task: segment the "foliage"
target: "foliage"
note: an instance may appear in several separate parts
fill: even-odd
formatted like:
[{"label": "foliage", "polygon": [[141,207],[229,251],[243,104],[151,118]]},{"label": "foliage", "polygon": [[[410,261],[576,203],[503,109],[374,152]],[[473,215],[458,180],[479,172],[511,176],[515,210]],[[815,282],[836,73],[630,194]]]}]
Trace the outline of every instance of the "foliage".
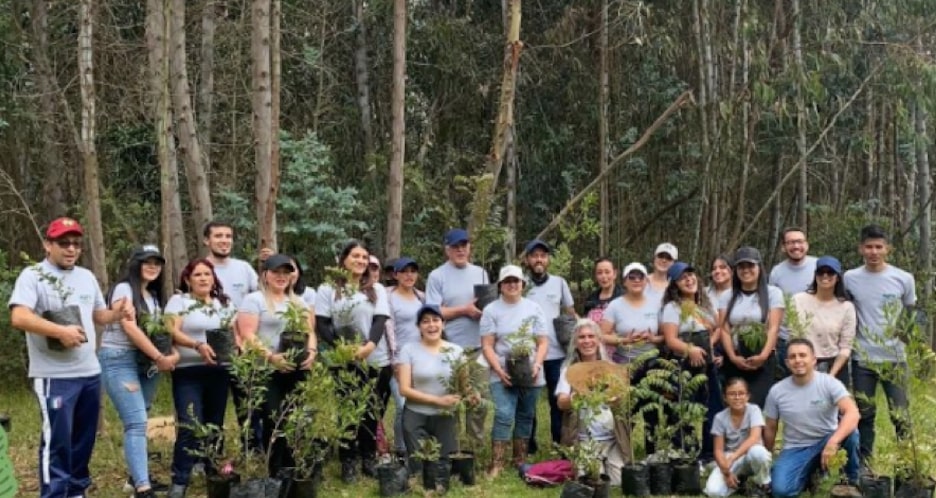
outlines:
[{"label": "foliage", "polygon": [[451,370],[451,376],[444,376],[439,379],[444,386],[447,393],[460,396],[459,403],[454,407],[442,411],[456,413],[464,410],[468,405],[481,404],[483,409],[491,402],[481,396],[487,384],[484,373],[488,371],[476,361],[472,360],[469,356],[463,353],[456,356],[451,348],[443,348],[440,352],[445,357],[445,361]]},{"label": "foliage", "polygon": [[[0,349],[0,377],[7,379],[25,378],[26,368],[26,353],[25,334],[13,329],[10,320],[10,308],[4,305],[0,311],[0,336],[6,346]],[[8,303],[17,274],[9,267],[6,253],[0,248],[0,302]]]},{"label": "foliage", "polygon": [[[637,421],[643,418],[643,414],[654,408],[652,404],[645,401],[652,401],[656,394],[649,376],[644,376],[639,383],[628,382],[621,379],[608,379],[604,390],[595,389],[594,392],[599,393],[603,392],[614,393],[615,402],[611,402],[611,397],[606,400],[611,408],[615,418],[623,422],[629,433],[633,434]],[[637,356],[627,364],[630,378],[645,365],[651,364],[659,358],[659,350],[655,348]],[[630,450],[629,461],[635,462],[634,445],[630,444]],[[591,400],[585,403],[594,403],[597,401]]]},{"label": "foliage", "polygon": [[150,337],[154,337],[160,335],[171,335],[171,324],[179,315],[170,313],[162,314],[158,314],[142,313],[140,319],[140,328]]},{"label": "foliage", "polygon": [[[243,346],[241,353],[233,356],[230,367],[232,375],[243,393],[243,397],[238,415],[243,417],[262,409],[266,394],[268,382],[274,371],[273,365],[266,360],[266,350],[260,346],[247,341]],[[250,438],[251,424],[241,424],[238,431],[237,443],[232,453],[234,469],[244,477],[252,477],[259,476],[263,466],[259,456],[248,450]]]},{"label": "foliage", "polygon": [[287,302],[286,310],[277,313],[286,323],[285,330],[289,332],[295,332],[307,335],[312,332],[309,326],[309,309],[303,304],[291,300]]},{"label": "foliage", "polygon": [[790,338],[807,338],[807,334],[811,324],[813,316],[812,313],[800,313],[796,306],[795,301],[791,295],[784,294],[785,308],[784,316],[785,324],[790,332]]},{"label": "foliage", "polygon": [[[694,374],[679,361],[666,358],[658,358],[641,383],[645,382],[649,390],[648,396],[650,409],[657,412],[660,422],[652,428],[652,436],[657,453],[651,457],[662,460],[668,460],[673,453],[672,441],[676,434],[682,433],[680,455],[694,460],[701,448],[701,438],[700,427],[706,412],[706,405],[692,401],[694,394],[706,386],[707,378],[705,374]],[[673,413],[675,422],[666,423],[668,413]]]},{"label": "foliage", "polygon": [[739,344],[742,344],[748,351],[755,352],[761,351],[766,343],[767,338],[765,325],[759,322],[750,322],[742,324],[733,327],[732,333],[737,337]]},{"label": "foliage", "polygon": [[602,468],[602,454],[600,442],[590,439],[585,440],[578,440],[571,446],[560,447],[559,451],[563,456],[571,462],[578,473],[582,475],[586,480],[595,481],[599,479]]},{"label": "foliage", "polygon": [[536,346],[536,337],[532,331],[532,327],[537,319],[536,317],[529,317],[523,321],[518,329],[505,337],[505,341],[509,346],[509,353],[512,358],[527,358],[531,356]]},{"label": "foliage", "polygon": [[[32,269],[38,274],[39,280],[46,283],[56,294],[60,301],[60,304],[64,307],[74,290],[70,287],[66,286],[63,280],[57,276],[50,273],[39,263],[32,264]],[[28,259],[27,255],[24,259]]]},{"label": "foliage", "polygon": [[334,346],[327,349],[322,352],[322,361],[331,366],[339,366],[348,364],[357,361],[356,355],[359,345],[355,343],[348,342],[342,338],[338,338],[335,342]]},{"label": "foliage", "polygon": [[412,457],[420,461],[430,462],[440,460],[441,445],[436,438],[430,436],[424,438],[419,441],[419,448],[413,452]]}]

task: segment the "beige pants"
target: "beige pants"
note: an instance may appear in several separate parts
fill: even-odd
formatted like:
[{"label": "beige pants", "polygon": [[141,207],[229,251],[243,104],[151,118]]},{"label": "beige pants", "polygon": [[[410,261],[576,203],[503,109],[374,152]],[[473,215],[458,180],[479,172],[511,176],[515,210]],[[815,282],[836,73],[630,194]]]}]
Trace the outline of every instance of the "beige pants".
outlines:
[{"label": "beige pants", "polygon": [[621,486],[621,472],[624,465],[624,456],[616,440],[612,439],[611,440],[601,441],[597,442],[600,448],[600,454],[604,461],[603,474],[610,476],[610,484],[613,486]]}]

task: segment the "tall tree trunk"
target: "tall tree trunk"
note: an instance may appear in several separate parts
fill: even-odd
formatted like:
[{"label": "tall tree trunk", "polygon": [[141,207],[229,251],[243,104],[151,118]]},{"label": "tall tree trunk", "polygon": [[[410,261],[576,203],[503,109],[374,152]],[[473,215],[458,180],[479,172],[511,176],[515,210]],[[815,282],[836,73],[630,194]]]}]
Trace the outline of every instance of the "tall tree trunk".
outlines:
[{"label": "tall tree trunk", "polygon": [[65,214],[66,204],[62,189],[62,179],[61,168],[64,163],[56,134],[59,122],[55,99],[58,92],[54,79],[49,58],[48,23],[48,1],[34,1],[31,17],[32,22],[33,58],[36,65],[36,81],[39,93],[41,148],[40,160],[43,168],[42,197],[42,205],[47,215],[54,218]]},{"label": "tall tree trunk", "polygon": [[370,66],[368,52],[368,44],[365,17],[365,0],[353,0],[353,12],[356,24],[356,44],[354,53],[355,77],[357,88],[357,102],[360,114],[361,126],[363,137],[365,159],[364,164],[369,166],[376,151],[372,121],[371,100],[369,87],[370,73]]},{"label": "tall tree trunk", "polygon": [[407,10],[406,0],[394,0],[393,23],[393,60],[391,105],[392,123],[391,154],[387,189],[388,203],[385,258],[398,258],[401,250],[404,175],[405,147],[405,89]]},{"label": "tall tree trunk", "polygon": [[170,78],[174,115],[178,124],[178,135],[184,162],[190,202],[196,227],[198,232],[212,219],[212,209],[209,182],[205,166],[204,156],[198,136],[194,111],[192,107],[192,97],[186,64],[185,0],[171,0],[170,31]]},{"label": "tall tree trunk", "polygon": [[198,127],[200,142],[205,149],[204,162],[206,171],[211,171],[211,154],[213,111],[214,81],[214,43],[218,5],[217,0],[206,0],[202,10],[199,67],[199,79],[197,112],[198,118]]},{"label": "tall tree trunk", "polygon": [[802,26],[802,14],[799,0],[792,0],[792,7],[794,19],[794,26],[792,34],[792,45],[794,60],[796,87],[796,104],[797,146],[799,158],[803,163],[800,168],[799,185],[798,184],[797,223],[801,229],[807,230],[808,178],[808,163],[805,156],[807,148],[806,137],[805,82],[806,84],[805,71],[802,50],[801,32]]},{"label": "tall tree trunk", "polygon": [[[609,102],[610,98],[609,71],[609,11],[608,0],[602,0],[601,4],[600,49],[599,90],[599,124],[598,128],[599,154],[598,168],[599,174],[607,169],[609,152]],[[606,179],[600,186],[600,221],[601,229],[599,243],[599,256],[607,255],[610,242],[609,238],[610,218],[609,183]]]},{"label": "tall tree trunk", "polygon": [[174,290],[177,279],[188,260],[179,189],[178,166],[175,148],[174,129],[170,104],[169,77],[169,60],[167,56],[169,49],[169,21],[167,0],[147,0],[146,37],[149,60],[149,84],[151,95],[151,103],[156,119],[157,155],[160,168],[161,220],[161,243],[167,262],[164,269],[164,290],[168,295]]},{"label": "tall tree trunk", "polygon": [[271,62],[271,9],[272,5],[270,0],[252,0],[251,31],[252,89],[253,129],[256,171],[256,203],[259,231],[259,246],[276,250],[276,228],[275,207],[278,185],[278,167],[272,163],[272,145],[273,109]]},{"label": "tall tree trunk", "polygon": [[506,179],[505,183],[506,191],[506,220],[505,261],[511,261],[517,256],[517,229],[516,192],[518,167],[516,151],[515,130],[515,126],[511,126],[507,132],[507,144],[505,152],[506,174]]},{"label": "tall tree trunk", "polygon": [[[498,111],[490,152],[487,158],[485,178],[479,184],[472,206],[468,229],[473,233],[485,225],[490,209],[491,204],[497,191],[497,184],[503,164],[506,146],[507,130],[513,126],[516,80],[523,44],[520,40],[520,36],[522,4],[521,0],[509,0],[509,19],[503,61],[503,70]],[[485,253],[484,248],[476,246],[476,254],[483,257]]]},{"label": "tall tree trunk", "polygon": [[104,237],[101,213],[101,194],[100,190],[98,160],[96,148],[96,103],[93,58],[93,33],[95,9],[93,0],[81,0],[79,6],[78,66],[80,75],[81,113],[81,132],[80,151],[82,159],[84,184],[84,199],[86,211],[86,225],[90,240],[91,268],[102,287],[108,287],[108,276],[104,247]]},{"label": "tall tree trunk", "polygon": [[708,111],[709,93],[706,60],[704,26],[705,22],[703,16],[705,11],[702,4],[703,0],[692,0],[693,16],[691,23],[694,41],[696,46],[697,74],[698,120],[702,143],[701,157],[703,162],[702,171],[701,207],[696,215],[694,238],[689,252],[694,260],[698,255],[699,250],[704,247],[709,239],[707,227],[710,220],[707,216],[710,206],[710,171],[711,159],[709,153],[711,147]]},{"label": "tall tree trunk", "polygon": [[[915,139],[915,157],[917,165],[918,204],[919,216],[919,261],[925,276],[923,297],[922,302],[929,303],[933,294],[932,259],[931,245],[932,241],[932,191],[928,150],[929,141],[927,127],[927,121],[928,117],[924,107],[917,101],[914,121]],[[931,341],[936,348],[936,339],[931,336]],[[919,42],[918,50],[922,49]],[[928,333],[932,334],[932,328]]]}]

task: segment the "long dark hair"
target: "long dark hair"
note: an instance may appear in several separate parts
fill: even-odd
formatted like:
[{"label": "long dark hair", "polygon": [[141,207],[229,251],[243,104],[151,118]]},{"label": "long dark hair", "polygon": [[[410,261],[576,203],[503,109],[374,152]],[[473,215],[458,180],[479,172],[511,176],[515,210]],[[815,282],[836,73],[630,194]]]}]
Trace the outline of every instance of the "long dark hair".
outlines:
[{"label": "long dark hair", "polygon": [[[370,272],[366,268],[360,279],[359,286],[359,290],[364,293],[368,300],[372,304],[376,304],[377,296],[374,287],[375,282],[371,281]],[[353,249],[359,248],[363,248],[370,256],[370,252],[362,242],[355,240],[351,240],[343,247],[339,254],[338,261],[339,267],[345,268],[345,262]],[[335,300],[341,299],[341,288],[335,289]],[[343,282],[338,283],[343,285]]]},{"label": "long dark hair", "polygon": [[303,279],[304,272],[302,267],[298,259],[294,255],[290,254],[283,254],[291,260],[295,268],[297,276],[296,282],[293,286],[293,291],[296,295],[301,297],[304,293],[306,289],[306,284]]},{"label": "long dark hair", "polygon": [[[842,275],[836,273],[837,279],[833,292],[836,299],[840,301],[845,301],[850,300],[849,295],[845,288]],[[815,274],[813,280],[806,292],[810,294],[816,294],[817,290],[817,283]]]},{"label": "long dark hair", "polygon": [[[683,298],[682,294],[678,287],[677,283],[678,279],[670,281],[664,292],[663,301],[663,306],[673,301],[678,304],[682,302]],[[697,277],[697,289],[693,298],[693,302],[700,307],[710,312],[715,311],[709,299],[707,294],[701,286],[701,281],[698,281],[698,273],[692,272]]]},{"label": "long dark hair", "polygon": [[[124,273],[120,277],[109,290],[106,299],[107,304],[111,306],[114,291],[117,285],[121,283],[127,283],[131,289],[132,297],[132,303],[136,312],[136,317],[138,324],[143,313],[152,313],[157,310],[151,309],[142,294],[142,281],[141,271],[142,265],[145,260],[140,260],[132,257],[126,264]],[[165,297],[163,291],[164,273],[161,271],[158,277],[154,281],[147,283],[146,288],[150,295],[156,303],[157,308],[161,310],[165,303]]]},{"label": "long dark hair", "polygon": [[[758,278],[756,291],[758,298],[758,303],[761,309],[761,323],[766,323],[767,317],[769,310],[769,295],[767,278],[762,262],[756,263],[758,270]],[[725,322],[730,322],[730,316],[737,300],[743,292],[741,282],[736,269],[732,274],[732,294],[726,310],[725,318]]]},{"label": "long dark hair", "polygon": [[179,288],[182,292],[187,293],[191,290],[187,282],[190,278],[196,267],[201,264],[207,266],[210,270],[213,277],[214,283],[209,293],[210,297],[219,301],[225,308],[229,302],[229,297],[224,293],[222,285],[216,274],[213,263],[205,258],[197,258],[190,261],[180,273],[180,281]]}]

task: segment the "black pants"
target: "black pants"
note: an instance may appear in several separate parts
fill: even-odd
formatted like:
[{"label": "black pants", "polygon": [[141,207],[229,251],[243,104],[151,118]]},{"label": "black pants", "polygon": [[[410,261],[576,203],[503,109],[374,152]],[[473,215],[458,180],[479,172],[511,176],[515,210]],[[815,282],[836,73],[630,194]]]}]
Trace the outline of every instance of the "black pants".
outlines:
[{"label": "black pants", "polygon": [[376,457],[377,444],[376,443],[377,427],[385,412],[390,393],[390,381],[392,377],[392,370],[390,366],[378,368],[367,365],[356,364],[343,367],[349,371],[356,377],[357,385],[348,387],[357,390],[369,384],[373,389],[370,404],[363,418],[354,430],[355,435],[354,439],[349,441],[339,449],[339,457],[341,461],[349,461],[359,459],[372,459]]},{"label": "black pants", "polygon": [[739,368],[726,358],[724,365],[724,369],[726,373],[726,378],[739,377],[747,382],[750,395],[750,402],[757,405],[763,410],[770,387],[771,388],[776,381],[777,363],[777,358],[775,354],[771,354],[763,365],[758,370],[744,370]]},{"label": "black pants", "polygon": [[248,448],[252,451],[264,452],[266,448],[263,435],[263,413],[259,410],[254,410],[249,413],[246,412],[245,400],[246,394],[235,377],[231,374],[229,383],[231,397],[232,397],[239,426],[242,427],[249,424],[248,441],[247,440]]},{"label": "black pants", "polygon": [[861,416],[858,427],[860,439],[860,458],[864,461],[872,456],[875,439],[876,397],[877,386],[879,382],[884,390],[890,411],[891,420],[894,425],[898,439],[907,437],[909,427],[906,421],[906,417],[909,413],[909,403],[906,390],[908,371],[906,363],[885,363],[883,367],[895,369],[891,378],[898,378],[898,382],[882,379],[877,372],[863,365],[857,361],[852,361],[853,388]]},{"label": "black pants", "polygon": [[416,412],[405,406],[403,412],[403,436],[406,446],[407,454],[411,455],[420,450],[421,441],[429,437],[435,438],[441,446],[440,455],[445,458],[452,453],[458,451],[458,444],[456,439],[457,429],[457,418],[453,415],[428,415]]},{"label": "black pants", "polygon": [[283,437],[278,437],[274,440],[274,432],[277,428],[281,430],[285,422],[284,418],[288,404],[288,397],[308,374],[305,369],[292,372],[274,372],[268,383],[262,414],[263,441],[271,445],[269,454],[268,467],[269,476],[276,477],[282,468],[296,467],[292,449]]},{"label": "black pants", "polygon": [[[837,373],[836,378],[839,380],[850,390],[852,389],[851,361],[849,360],[844,364],[842,369]],[[831,358],[822,358],[817,360],[816,370],[825,373],[829,373],[837,357],[833,357]]]},{"label": "black pants", "polygon": [[[561,371],[561,366],[565,359],[545,360],[543,368],[546,385],[547,395],[550,408],[550,432],[552,443],[559,444],[561,436],[562,412],[559,408],[557,402],[558,398],[555,391],[558,384]],[[533,426],[528,446],[528,453],[532,454],[537,452],[538,448],[536,443],[537,421],[536,415],[534,413]]]}]

